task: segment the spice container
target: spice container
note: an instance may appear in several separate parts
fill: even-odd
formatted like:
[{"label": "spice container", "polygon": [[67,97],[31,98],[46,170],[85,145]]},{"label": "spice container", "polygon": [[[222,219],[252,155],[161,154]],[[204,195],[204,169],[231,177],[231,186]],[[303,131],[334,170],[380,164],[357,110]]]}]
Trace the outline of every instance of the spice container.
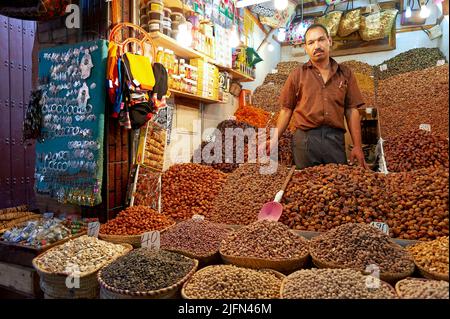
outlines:
[{"label": "spice container", "polygon": [[163,10],[164,6],[162,0],[150,0],[148,3],[148,7],[147,14],[152,21],[158,21],[162,22],[164,15]]},{"label": "spice container", "polygon": [[163,47],[159,46],[157,49],[156,60],[157,63],[160,63],[164,65],[165,63],[165,53]]},{"label": "spice container", "polygon": [[150,19],[148,15],[141,15],[140,18],[140,25],[141,27],[148,24],[148,23]]}]

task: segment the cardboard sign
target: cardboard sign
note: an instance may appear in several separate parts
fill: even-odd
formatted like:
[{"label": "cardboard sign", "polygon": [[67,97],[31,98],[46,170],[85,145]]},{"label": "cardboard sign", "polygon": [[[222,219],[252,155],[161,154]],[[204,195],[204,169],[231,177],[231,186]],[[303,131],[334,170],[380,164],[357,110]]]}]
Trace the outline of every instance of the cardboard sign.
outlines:
[{"label": "cardboard sign", "polygon": [[442,60],[438,60],[436,65],[439,66],[441,66],[445,64],[445,60],[441,59]]},{"label": "cardboard sign", "polygon": [[192,216],[192,220],[201,221],[202,221],[206,218],[202,215],[195,214]]},{"label": "cardboard sign", "polygon": [[144,233],[143,233],[141,237],[141,247],[152,249],[160,249],[160,232],[158,231],[152,231]]},{"label": "cardboard sign", "polygon": [[424,130],[430,132],[431,132],[431,125],[429,124],[420,124],[419,127],[420,130]]},{"label": "cardboard sign", "polygon": [[88,236],[98,238],[98,236],[100,228],[100,223],[98,222],[92,222],[88,224],[88,228],[87,233]]},{"label": "cardboard sign", "polygon": [[385,71],[389,68],[387,68],[387,64],[383,64],[381,65],[380,66],[380,71]]},{"label": "cardboard sign", "polygon": [[382,231],[386,234],[389,235],[389,226],[387,224],[380,222],[371,222],[370,225]]}]

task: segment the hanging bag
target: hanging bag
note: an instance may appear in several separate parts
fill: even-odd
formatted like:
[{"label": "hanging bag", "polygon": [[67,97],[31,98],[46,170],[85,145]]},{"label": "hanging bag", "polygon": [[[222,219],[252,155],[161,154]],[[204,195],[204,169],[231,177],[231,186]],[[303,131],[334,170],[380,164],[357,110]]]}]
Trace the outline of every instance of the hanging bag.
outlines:
[{"label": "hanging bag", "polygon": [[[361,17],[361,12],[360,8],[353,8],[353,0],[347,2],[347,6],[346,9],[342,15],[339,25],[338,32],[338,36],[341,37],[345,37],[349,35],[354,32],[358,31],[360,27]],[[351,11],[350,9],[349,11],[349,5],[351,1],[352,7]]]},{"label": "hanging bag", "polygon": [[[330,37],[335,37],[337,34],[339,27],[340,22],[343,12],[339,10],[335,10],[328,12],[330,5],[327,5],[323,15],[315,19],[315,23],[320,24],[326,27],[328,31]],[[335,6],[333,5],[334,9],[335,9]]]},{"label": "hanging bag", "polygon": [[359,33],[362,40],[367,41],[371,41],[375,40],[382,39],[389,35],[395,22],[398,11],[397,9],[389,9],[381,10],[377,2],[373,6],[372,4],[368,7],[372,12],[365,14],[361,15],[361,23]]}]

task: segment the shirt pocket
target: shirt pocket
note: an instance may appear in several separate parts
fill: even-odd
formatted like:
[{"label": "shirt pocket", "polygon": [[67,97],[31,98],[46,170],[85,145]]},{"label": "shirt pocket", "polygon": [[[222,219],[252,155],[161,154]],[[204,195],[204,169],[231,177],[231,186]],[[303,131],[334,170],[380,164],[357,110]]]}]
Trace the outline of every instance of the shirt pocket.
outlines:
[{"label": "shirt pocket", "polygon": [[348,81],[344,79],[338,79],[334,84],[333,82],[332,88],[330,93],[332,101],[337,105],[341,107],[345,107],[345,103],[346,95],[348,87]]}]

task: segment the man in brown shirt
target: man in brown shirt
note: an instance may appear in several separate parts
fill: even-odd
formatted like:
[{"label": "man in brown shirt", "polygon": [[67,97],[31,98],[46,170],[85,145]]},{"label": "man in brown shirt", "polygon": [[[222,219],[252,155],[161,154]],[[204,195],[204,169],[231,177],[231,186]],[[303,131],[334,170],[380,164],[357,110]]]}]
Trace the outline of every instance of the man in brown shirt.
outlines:
[{"label": "man in brown shirt", "polygon": [[332,45],[332,40],[326,28],[322,25],[314,24],[308,28],[305,34],[305,49],[310,58],[308,62],[291,72],[282,90],[279,101],[281,108],[277,124],[276,138],[282,135],[289,123],[292,115],[297,129],[293,139],[293,149],[295,165],[300,169],[316,165],[332,163],[347,164],[344,136],[345,132],[344,117],[346,118],[348,127],[353,141],[353,149],[350,156],[351,164],[356,160],[362,167],[367,168],[362,150],[360,116],[357,108],[364,104],[363,100],[354,75],[350,69],[337,63],[334,59],[330,58],[330,49]]}]

